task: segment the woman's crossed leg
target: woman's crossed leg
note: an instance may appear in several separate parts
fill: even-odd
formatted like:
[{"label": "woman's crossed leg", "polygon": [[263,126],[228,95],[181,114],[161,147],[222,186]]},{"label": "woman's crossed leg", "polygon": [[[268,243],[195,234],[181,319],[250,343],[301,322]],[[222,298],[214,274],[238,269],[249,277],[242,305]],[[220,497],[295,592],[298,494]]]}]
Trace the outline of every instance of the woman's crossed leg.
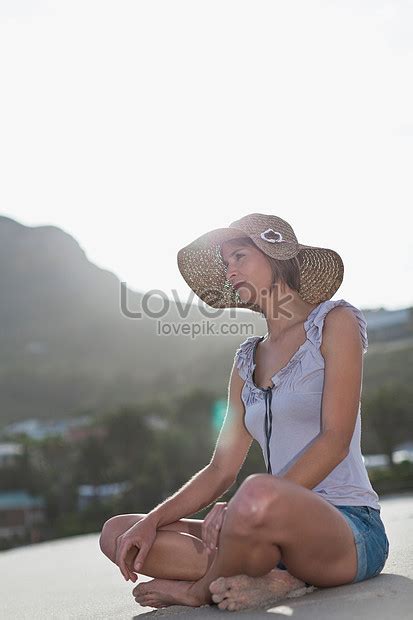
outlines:
[{"label": "woman's crossed leg", "polygon": [[[140,572],[148,576],[169,579],[195,581],[201,578],[205,573],[213,558],[213,554],[208,554],[202,539],[202,519],[183,519],[158,528],[156,538],[152,547],[147,556]],[[147,515],[143,513],[123,514],[112,517],[105,522],[100,537],[100,547],[103,552],[112,562],[116,563],[116,547],[118,537]],[[138,548],[131,548],[126,557],[126,562],[130,570],[134,572],[134,562],[138,552]]]},{"label": "woman's crossed leg", "polygon": [[[234,599],[234,575],[245,575],[251,586],[262,577],[261,586],[268,586],[270,573],[281,559],[288,568],[288,574],[319,587],[334,586],[352,582],[357,570],[357,555],[352,530],[340,512],[314,492],[292,482],[267,474],[254,474],[245,480],[228,504],[215,555],[208,554],[200,538],[202,521],[185,519],[161,528],[141,572],[150,576],[163,577],[137,586],[134,591],[141,596],[139,603],[160,607],[172,604],[186,604],[195,606],[218,601],[221,608],[239,609],[247,605]],[[130,519],[123,532],[144,515],[124,515],[113,519]],[[246,591],[245,579],[241,592],[251,606],[251,592]],[[179,574],[165,576],[166,565],[175,569]],[[277,570],[278,576],[287,572]],[[181,579],[194,579],[186,583]],[[104,550],[103,537],[100,547]]]}]

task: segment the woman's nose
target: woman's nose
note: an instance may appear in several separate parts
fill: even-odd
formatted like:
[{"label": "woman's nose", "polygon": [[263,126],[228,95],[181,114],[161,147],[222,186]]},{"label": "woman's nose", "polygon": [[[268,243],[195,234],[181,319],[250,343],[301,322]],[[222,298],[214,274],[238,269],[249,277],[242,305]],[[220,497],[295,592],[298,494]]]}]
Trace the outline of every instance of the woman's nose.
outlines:
[{"label": "woman's nose", "polygon": [[231,268],[230,267],[227,271],[226,275],[227,279],[232,281],[236,277],[236,273],[235,269]]}]

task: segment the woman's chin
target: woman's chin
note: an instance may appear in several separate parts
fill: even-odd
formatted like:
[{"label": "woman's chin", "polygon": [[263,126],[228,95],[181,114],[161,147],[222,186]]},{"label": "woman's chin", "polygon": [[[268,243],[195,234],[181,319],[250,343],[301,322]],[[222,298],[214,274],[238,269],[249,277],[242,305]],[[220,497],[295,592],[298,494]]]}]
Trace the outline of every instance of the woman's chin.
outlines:
[{"label": "woman's chin", "polygon": [[250,304],[254,303],[254,301],[253,297],[250,292],[244,289],[244,291],[243,293],[241,289],[238,289],[238,296],[241,302]]}]

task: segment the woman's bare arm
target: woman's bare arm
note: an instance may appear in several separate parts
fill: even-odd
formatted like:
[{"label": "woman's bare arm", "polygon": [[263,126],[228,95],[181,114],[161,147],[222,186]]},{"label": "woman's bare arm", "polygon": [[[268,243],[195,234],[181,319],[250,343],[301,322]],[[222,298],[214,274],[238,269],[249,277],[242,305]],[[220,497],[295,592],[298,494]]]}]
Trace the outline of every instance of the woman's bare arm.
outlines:
[{"label": "woman's bare arm", "polygon": [[234,362],[230,377],[228,392],[228,403],[226,415],[220,432],[211,462],[223,475],[233,483],[245,460],[253,440],[244,423],[245,408],[241,398],[241,392],[244,384],[244,380],[239,375]]},{"label": "woman's bare arm", "polygon": [[158,527],[169,524],[178,520],[192,515],[212,503],[224,494],[232,485],[246,457],[253,439],[244,426],[244,406],[241,399],[241,392],[244,382],[239,375],[234,363],[231,373],[228,391],[228,402],[226,415],[210,462],[207,466],[198,472],[175,493],[148,513],[147,517],[154,521]]}]

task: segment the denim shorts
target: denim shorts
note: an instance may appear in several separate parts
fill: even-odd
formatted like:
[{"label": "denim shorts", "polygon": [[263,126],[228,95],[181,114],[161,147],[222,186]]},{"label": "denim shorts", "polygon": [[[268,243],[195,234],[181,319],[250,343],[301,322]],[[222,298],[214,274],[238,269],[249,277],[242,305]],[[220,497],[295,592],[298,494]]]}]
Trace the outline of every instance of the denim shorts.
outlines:
[{"label": "denim shorts", "polygon": [[[356,546],[358,567],[356,576],[351,583],[356,583],[377,576],[383,569],[389,554],[389,541],[380,514],[380,510],[367,506],[336,505],[336,507],[346,519],[352,529]],[[277,568],[284,569],[288,569],[281,561],[277,564]]]}]

